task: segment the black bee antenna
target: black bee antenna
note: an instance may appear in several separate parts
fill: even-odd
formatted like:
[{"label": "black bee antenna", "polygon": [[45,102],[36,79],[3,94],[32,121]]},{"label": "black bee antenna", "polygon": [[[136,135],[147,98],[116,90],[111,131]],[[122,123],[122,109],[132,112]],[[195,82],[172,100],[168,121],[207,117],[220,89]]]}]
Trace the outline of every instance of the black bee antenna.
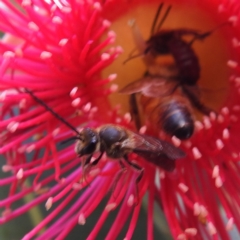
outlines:
[{"label": "black bee antenna", "polygon": [[47,111],[48,111],[53,115],[67,126],[72,130],[78,134],[78,135],[80,134],[74,126],[73,126],[62,117],[51,109],[45,102],[40,99],[31,91],[25,88],[24,90],[37,102],[43,106],[44,106]]},{"label": "black bee antenna", "polygon": [[159,30],[162,26],[162,25],[166,19],[170,11],[172,6],[170,5],[167,9],[163,17],[159,23],[156,29],[157,30]]}]

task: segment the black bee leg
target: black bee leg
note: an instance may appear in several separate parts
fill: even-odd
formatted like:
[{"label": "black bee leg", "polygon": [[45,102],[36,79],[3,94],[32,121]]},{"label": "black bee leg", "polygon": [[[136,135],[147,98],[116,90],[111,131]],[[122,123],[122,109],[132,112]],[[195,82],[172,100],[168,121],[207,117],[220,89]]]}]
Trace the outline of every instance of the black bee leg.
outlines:
[{"label": "black bee leg", "polygon": [[99,156],[91,163],[89,163],[93,166],[97,165],[97,164],[102,157],[102,156],[104,152],[101,152]]},{"label": "black bee leg", "polygon": [[133,119],[135,123],[137,129],[138,131],[141,127],[141,124],[139,112],[136,96],[136,94],[131,94],[129,98],[130,112]]},{"label": "black bee leg", "polygon": [[[92,154],[87,157],[83,163],[82,167],[83,169],[83,175],[82,180],[86,181],[86,177],[87,175],[90,171],[92,166],[94,166],[98,163],[102,156],[104,152],[101,152],[99,156],[92,162],[91,161],[93,155]],[[89,183],[88,185],[90,185]]]},{"label": "black bee leg", "polygon": [[145,169],[136,164],[130,161],[129,160],[127,156],[125,154],[124,158],[127,163],[132,167],[139,172],[139,176],[136,179],[136,188],[137,198],[136,205],[138,205],[139,201],[139,195],[138,184],[141,180],[143,176],[144,170]]},{"label": "black bee leg", "polygon": [[90,185],[86,180],[87,173],[89,172],[91,167],[90,164],[91,159],[93,155],[92,154],[88,156],[87,157],[84,161],[84,158],[82,161],[82,175],[81,182],[82,182],[86,181],[88,186],[89,185]]},{"label": "black bee leg", "polygon": [[120,161],[118,161],[120,165],[121,168],[114,177],[113,186],[112,184],[111,190],[112,194],[115,200],[117,198],[118,197],[114,195],[115,190],[118,182],[119,182],[119,180],[121,177],[124,171],[126,171],[126,168],[124,164]]},{"label": "black bee leg", "polygon": [[92,154],[88,156],[83,163],[83,167],[87,167],[90,163],[91,159],[93,155]]}]

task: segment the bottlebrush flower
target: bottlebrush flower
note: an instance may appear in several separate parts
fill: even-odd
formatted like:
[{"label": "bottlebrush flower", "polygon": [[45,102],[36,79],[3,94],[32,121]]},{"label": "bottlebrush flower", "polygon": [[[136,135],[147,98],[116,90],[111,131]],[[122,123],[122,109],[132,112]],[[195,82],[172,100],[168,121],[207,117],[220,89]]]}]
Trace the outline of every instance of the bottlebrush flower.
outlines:
[{"label": "bottlebrush flower", "polygon": [[[219,52],[224,47],[230,60],[226,60],[226,67],[231,68],[231,73],[224,76],[211,74],[212,69],[218,69],[219,60],[216,52],[212,53],[215,43],[203,55],[203,70],[208,69],[203,78],[211,82],[212,86],[219,86],[220,79],[224,78],[231,94],[217,115],[204,116],[203,121],[196,121],[196,132],[190,140],[182,142],[172,137],[173,143],[186,151],[188,157],[178,162],[174,173],[167,173],[139,158],[132,156],[145,170],[143,178],[139,184],[137,195],[135,181],[138,174],[128,167],[126,172],[122,173],[118,162],[103,157],[97,166],[84,178],[80,167],[81,159],[76,156],[73,145],[60,150],[57,144],[74,135],[72,131],[31,97],[25,90],[31,90],[39,98],[74,127],[95,126],[110,122],[131,128],[129,113],[122,116],[118,115],[117,108],[112,108],[107,97],[116,89],[116,85],[108,85],[116,76],[115,72],[104,79],[101,72],[113,71],[116,57],[122,52],[122,48],[114,44],[116,36],[119,42],[124,44],[123,49],[128,53],[130,39],[124,38],[125,29],[120,20],[134,16],[141,12],[138,18],[147,19],[146,8],[153,15],[160,1],[121,1],[113,0],[109,1],[31,0],[17,1],[13,4],[4,0],[0,4],[0,28],[5,34],[0,43],[0,55],[1,123],[1,152],[6,158],[6,164],[2,167],[3,171],[11,174],[0,180],[0,186],[9,185],[9,196],[0,201],[2,211],[1,224],[5,223],[44,202],[49,213],[34,229],[25,235],[23,239],[64,239],[77,224],[85,224],[88,217],[110,192],[106,206],[88,238],[94,240],[110,213],[120,206],[117,217],[109,230],[106,239],[116,239],[126,220],[130,217],[130,221],[125,240],[131,238],[136,225],[143,195],[148,192],[148,214],[147,219],[148,239],[153,239],[153,204],[155,200],[162,207],[174,239],[203,239],[230,239],[229,231],[233,228],[240,230],[239,197],[239,149],[239,119],[240,115],[239,94],[239,45],[240,33],[238,29],[239,3],[235,1],[204,0],[191,2],[186,0],[171,2],[185,14],[184,9],[198,16],[204,15],[219,23],[229,20],[233,26],[219,30],[223,34],[222,46],[218,38]],[[134,80],[133,72],[138,74],[139,65],[129,65],[124,68],[121,64],[116,67],[119,81],[123,79]],[[38,194],[34,200],[14,209],[13,204],[33,192]],[[116,35],[110,28],[111,21],[117,32],[124,29],[121,35]],[[196,17],[194,24],[205,21]],[[27,179],[32,181],[31,186],[26,186]],[[140,71],[145,72],[145,66],[141,66]],[[46,226],[44,233],[37,235]],[[52,175],[45,174],[52,169]],[[206,22],[207,30],[211,29]],[[122,86],[126,83],[120,82]]]}]

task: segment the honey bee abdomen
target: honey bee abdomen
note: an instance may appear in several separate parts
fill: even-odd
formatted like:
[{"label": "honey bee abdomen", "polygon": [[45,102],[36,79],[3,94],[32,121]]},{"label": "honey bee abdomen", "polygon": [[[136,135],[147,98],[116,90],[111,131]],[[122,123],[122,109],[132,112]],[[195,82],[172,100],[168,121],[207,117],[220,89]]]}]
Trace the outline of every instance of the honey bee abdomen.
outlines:
[{"label": "honey bee abdomen", "polygon": [[187,106],[182,102],[177,102],[176,100],[172,100],[168,102],[166,102],[159,107],[161,109],[159,118],[161,126],[165,132],[166,132],[170,135],[173,136],[173,135],[180,139],[186,139],[190,138],[193,133],[194,129],[194,122],[190,111]]},{"label": "honey bee abdomen", "polygon": [[181,80],[184,84],[192,85],[196,84],[196,83],[200,77],[200,67],[198,58],[195,53],[190,44],[180,39],[174,39],[171,41],[169,41],[169,50],[173,56],[175,60],[177,66],[179,70],[179,76]]}]

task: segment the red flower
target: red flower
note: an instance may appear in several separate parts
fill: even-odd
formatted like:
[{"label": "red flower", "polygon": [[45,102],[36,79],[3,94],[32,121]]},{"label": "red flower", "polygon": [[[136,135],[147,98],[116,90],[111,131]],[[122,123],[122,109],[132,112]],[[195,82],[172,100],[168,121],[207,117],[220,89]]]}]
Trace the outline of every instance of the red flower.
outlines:
[{"label": "red flower", "polygon": [[[153,239],[153,205],[155,200],[162,207],[174,239],[188,239],[216,238],[229,239],[229,231],[234,227],[239,231],[240,221],[238,209],[240,204],[239,191],[239,140],[238,136],[240,111],[238,90],[239,84],[239,41],[238,18],[240,4],[236,1],[195,1],[176,1],[176,5],[185,15],[184,8],[192,10],[198,17],[199,11],[212,18],[215,26],[230,19],[234,26],[218,30],[223,34],[222,43],[217,43],[219,52],[223,53],[221,46],[225,47],[226,56],[234,60],[225,60],[232,71],[227,80],[225,76],[211,74],[212,69],[218,68],[214,73],[221,71],[217,66],[220,61],[214,52],[215,41],[205,54],[199,53],[202,69],[208,69],[203,75],[203,81],[211,76],[211,84],[206,83],[202,85],[219,87],[222,78],[229,86],[231,94],[217,115],[204,116],[202,121],[196,121],[195,133],[191,139],[183,142],[173,137],[172,142],[183,149],[187,154],[186,158],[177,162],[177,167],[173,173],[168,173],[133,155],[132,156],[145,170],[136,195],[136,182],[137,174],[129,167],[126,172],[122,172],[117,161],[109,160],[105,155],[96,167],[83,177],[81,166],[81,159],[76,156],[73,144],[59,151],[57,144],[74,135],[71,130],[32,98],[26,91],[31,91],[74,127],[94,127],[110,122],[131,128],[129,113],[121,117],[118,113],[118,107],[112,108],[108,100],[109,94],[116,90],[116,85],[106,85],[118,76],[119,80],[133,81],[132,77],[141,77],[145,70],[145,66],[138,67],[130,65],[117,67],[115,72],[104,79],[102,72],[107,68],[113,71],[116,57],[122,52],[122,48],[112,45],[116,37],[124,43],[124,32],[129,31],[124,29],[122,34],[116,34],[109,29],[111,20],[116,25],[127,14],[134,17],[137,10],[141,13],[139,18],[148,19],[144,14],[147,8],[153,7],[151,15],[158,5],[159,1],[102,1],[84,1],[56,0],[42,1],[26,0],[16,5],[4,0],[0,4],[0,28],[5,34],[0,43],[0,83],[2,108],[0,126],[2,134],[0,151],[6,158],[6,163],[3,167],[3,172],[10,172],[11,176],[0,180],[0,185],[10,185],[9,196],[0,201],[0,206],[3,210],[0,222],[4,223],[28,211],[33,207],[41,203],[46,203],[47,210],[55,206],[45,219],[22,239],[34,239],[42,228],[49,226],[37,239],[64,239],[76,224],[84,224],[87,218],[107,195],[109,191],[113,191],[103,212],[87,239],[94,239],[111,211],[120,206],[117,217],[111,227],[106,239],[116,239],[127,219],[131,216],[129,227],[125,239],[131,238],[136,225],[143,195],[149,191],[148,214],[147,221],[148,239]],[[12,204],[32,192],[40,194],[33,200],[15,209]],[[34,179],[30,187],[24,183],[29,179]],[[122,46],[128,54],[128,39],[126,45]],[[53,170],[51,175],[44,174],[49,170]],[[134,69],[142,69],[140,73]],[[119,82],[123,86],[127,83]]]}]

